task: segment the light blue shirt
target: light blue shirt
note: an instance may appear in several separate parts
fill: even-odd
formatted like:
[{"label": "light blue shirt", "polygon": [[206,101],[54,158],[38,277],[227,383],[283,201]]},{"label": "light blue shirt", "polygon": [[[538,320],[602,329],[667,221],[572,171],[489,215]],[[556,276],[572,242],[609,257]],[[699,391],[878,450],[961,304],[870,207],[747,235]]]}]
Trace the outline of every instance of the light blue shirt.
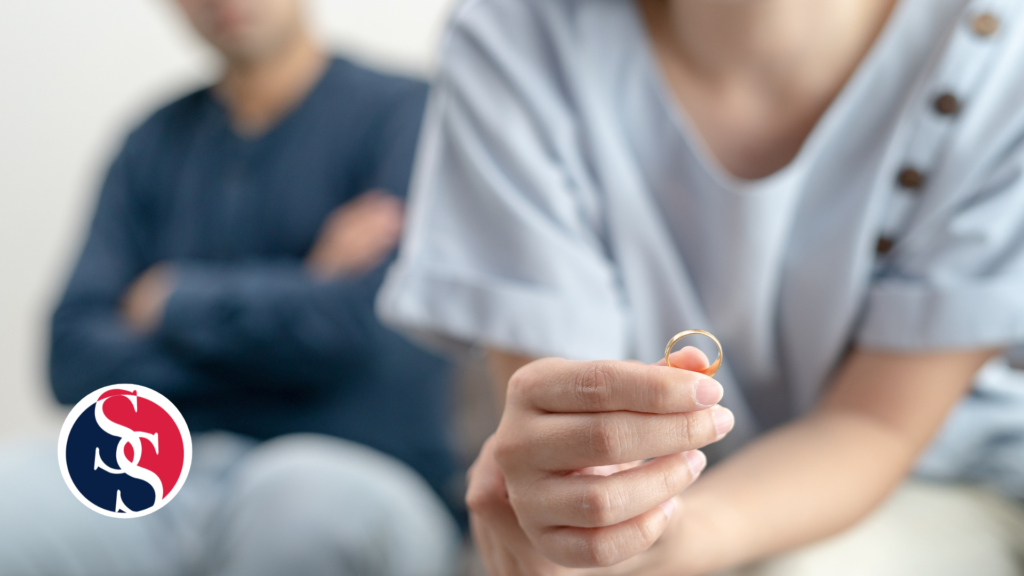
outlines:
[{"label": "light blue shirt", "polygon": [[[719,166],[664,86],[638,13],[630,0],[474,0],[459,7],[450,30],[424,127],[403,247],[377,302],[384,319],[406,329],[535,356],[657,360],[670,336],[685,328],[706,328],[721,337],[727,358],[719,376],[738,425],[717,450],[725,453],[778,423],[811,409],[850,345],[901,352],[1013,345],[1024,342],[1024,19],[1024,4],[1013,0],[901,0],[872,49],[787,167],[760,181],[738,181]],[[1005,367],[986,371],[1000,409],[1017,415],[997,430],[984,415],[993,398],[977,392],[964,402],[921,466],[930,475],[947,478],[977,477],[1024,496],[1024,468],[1011,465],[985,469],[969,459],[991,458],[990,438],[1016,434],[1018,460],[1024,463],[1024,392],[1004,385],[1014,374]],[[999,18],[999,30],[987,37],[972,29],[972,18],[984,11]],[[898,174],[908,166],[925,175],[924,186],[911,190],[898,184]],[[959,111],[943,115],[934,104],[943,93],[955,96]],[[880,236],[894,241],[891,252],[876,253]]]}]

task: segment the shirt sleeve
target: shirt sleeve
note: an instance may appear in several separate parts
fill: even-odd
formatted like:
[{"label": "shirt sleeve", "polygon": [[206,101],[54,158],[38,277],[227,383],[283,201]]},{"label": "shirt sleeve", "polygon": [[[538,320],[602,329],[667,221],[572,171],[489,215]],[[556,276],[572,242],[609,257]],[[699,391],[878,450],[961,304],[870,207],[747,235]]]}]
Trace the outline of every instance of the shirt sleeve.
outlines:
[{"label": "shirt sleeve", "polygon": [[97,388],[120,382],[141,384],[176,398],[208,391],[215,385],[199,371],[185,363],[154,337],[142,336],[131,331],[119,317],[118,304],[124,291],[134,278],[146,268],[148,246],[152,243],[147,232],[146,211],[133,193],[138,139],[130,137],[125,147],[111,166],[104,184],[85,245],[61,301],[53,315],[49,364],[51,381],[57,399],[63,403],[74,403]]},{"label": "shirt sleeve", "polygon": [[173,261],[176,283],[166,306],[162,323],[154,334],[142,335],[132,331],[120,317],[119,306],[125,290],[145,270],[160,260],[151,231],[158,229],[146,191],[146,159],[153,157],[152,133],[144,131],[132,135],[107,174],[85,246],[52,321],[50,376],[55,394],[60,402],[73,403],[97,388],[119,382],[146,385],[176,400],[220,393],[226,389],[308,389],[340,385],[352,379],[342,377],[365,361],[368,351],[378,346],[384,330],[373,314],[373,300],[384,274],[384,265],[363,276],[320,281],[307,274],[299,260],[219,262]]},{"label": "shirt sleeve", "polygon": [[413,81],[408,82],[393,104],[387,107],[375,135],[375,143],[369,151],[371,153],[368,188],[380,188],[404,199],[407,195],[415,153],[423,116],[427,89],[422,83]]},{"label": "shirt sleeve", "polygon": [[899,244],[885,270],[871,285],[858,341],[866,347],[903,350],[946,349],[993,347],[1001,348],[1024,343],[1024,170],[1024,145],[1006,154],[967,195],[929,220],[902,250]]},{"label": "shirt sleeve", "polygon": [[622,297],[603,234],[598,194],[580,144],[582,136],[559,52],[554,46],[553,20],[545,16],[550,3],[494,0],[466,3],[455,18],[444,46],[441,66],[428,106],[413,183],[408,226],[397,263],[392,267],[377,301],[378,313],[388,322],[415,334],[443,337],[533,356],[622,357],[626,346]]},{"label": "shirt sleeve", "polygon": [[253,385],[271,387],[337,385],[345,381],[344,373],[358,365],[374,350],[382,328],[373,314],[374,297],[383,276],[383,266],[366,275],[321,281],[307,273],[301,262],[287,260],[228,263],[174,262],[175,288],[168,300],[163,319],[157,333],[161,341],[182,358],[195,365],[242,375]]}]

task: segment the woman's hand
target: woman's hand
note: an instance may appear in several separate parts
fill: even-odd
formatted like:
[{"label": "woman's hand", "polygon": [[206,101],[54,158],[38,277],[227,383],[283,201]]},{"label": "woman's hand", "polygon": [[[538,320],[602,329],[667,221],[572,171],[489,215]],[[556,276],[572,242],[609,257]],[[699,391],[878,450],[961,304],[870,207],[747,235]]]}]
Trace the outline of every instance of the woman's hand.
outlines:
[{"label": "woman's hand", "polygon": [[565,567],[608,567],[633,558],[613,572],[638,569],[652,560],[640,555],[663,534],[676,507],[674,496],[686,488],[700,473],[707,461],[697,449],[721,438],[733,427],[733,415],[726,409],[716,405],[723,395],[719,383],[695,371],[707,367],[707,359],[695,348],[687,348],[673,355],[673,363],[689,370],[625,362],[573,362],[557,359],[540,360],[524,366],[510,379],[504,413],[499,429],[488,441],[470,472],[468,499],[475,538],[491,576],[572,574]]}]

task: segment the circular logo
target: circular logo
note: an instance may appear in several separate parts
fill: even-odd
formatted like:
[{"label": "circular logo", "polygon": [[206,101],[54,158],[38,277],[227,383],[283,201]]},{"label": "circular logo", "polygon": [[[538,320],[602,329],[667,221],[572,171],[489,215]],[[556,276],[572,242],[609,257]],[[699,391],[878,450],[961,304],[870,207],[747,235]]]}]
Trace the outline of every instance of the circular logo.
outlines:
[{"label": "circular logo", "polygon": [[192,448],[189,430],[179,411],[168,399],[154,390],[139,385],[119,384],[97,390],[83,398],[71,411],[62,426],[58,447],[59,465],[66,484],[79,501],[98,513],[115,518],[133,518],[147,515],[158,510],[174,498],[185,481],[191,464]]}]

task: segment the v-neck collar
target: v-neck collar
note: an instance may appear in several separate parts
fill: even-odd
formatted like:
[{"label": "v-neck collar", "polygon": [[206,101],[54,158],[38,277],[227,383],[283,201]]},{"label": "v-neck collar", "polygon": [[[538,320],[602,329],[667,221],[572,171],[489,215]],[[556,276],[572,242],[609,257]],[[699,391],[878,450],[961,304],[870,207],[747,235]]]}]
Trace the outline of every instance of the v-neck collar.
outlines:
[{"label": "v-neck collar", "polygon": [[909,0],[897,0],[881,29],[870,47],[800,146],[795,156],[784,166],[768,175],[753,179],[738,177],[725,168],[714,154],[686,110],[675,97],[661,66],[639,7],[631,0],[629,4],[636,30],[642,40],[638,43],[640,60],[652,83],[660,106],[687,147],[711,177],[724,189],[740,193],[752,193],[764,189],[778,188],[782,182],[791,180],[800,167],[810,162],[822,145],[823,139],[832,131],[833,125],[841,121],[844,111],[849,110],[849,102],[871,79],[871,72],[877,69],[876,61],[889,51],[890,45],[897,40],[899,30],[910,11],[907,7]]},{"label": "v-neck collar", "polygon": [[255,135],[248,135],[240,133],[234,126],[231,121],[230,113],[225,104],[216,94],[213,85],[205,90],[205,96],[210,105],[224,125],[226,131],[237,141],[241,143],[254,145],[272,138],[275,135],[285,129],[299,117],[316,101],[323,90],[328,78],[335,72],[339,65],[339,59],[331,57],[324,68],[319,78],[298,102],[267,129]]}]

